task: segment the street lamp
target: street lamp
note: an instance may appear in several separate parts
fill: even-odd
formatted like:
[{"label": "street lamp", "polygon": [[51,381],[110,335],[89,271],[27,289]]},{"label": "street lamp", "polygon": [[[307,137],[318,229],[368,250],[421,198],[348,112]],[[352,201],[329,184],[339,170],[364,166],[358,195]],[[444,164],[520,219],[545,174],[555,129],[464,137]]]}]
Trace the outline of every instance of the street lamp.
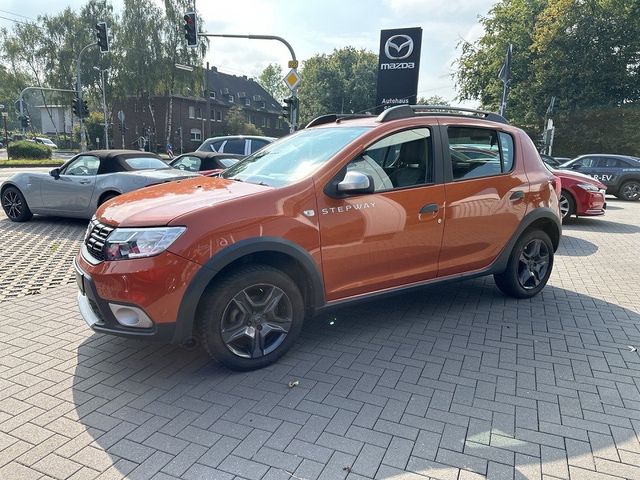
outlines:
[{"label": "street lamp", "polygon": [[104,120],[104,143],[105,149],[109,149],[108,134],[107,109],[106,104],[105,82],[104,77],[104,72],[109,72],[111,68],[101,69],[98,67],[94,66],[93,69],[100,72],[101,81],[102,97],[102,101]]}]

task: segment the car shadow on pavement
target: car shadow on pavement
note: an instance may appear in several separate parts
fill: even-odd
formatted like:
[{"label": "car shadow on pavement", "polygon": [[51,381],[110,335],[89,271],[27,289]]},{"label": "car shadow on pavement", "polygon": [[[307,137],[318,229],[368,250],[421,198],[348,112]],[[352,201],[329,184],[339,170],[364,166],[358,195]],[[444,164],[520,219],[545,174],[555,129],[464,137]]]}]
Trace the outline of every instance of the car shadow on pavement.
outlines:
[{"label": "car shadow on pavement", "polygon": [[598,251],[598,246],[595,244],[586,240],[568,235],[563,234],[560,240],[560,244],[556,254],[560,256],[574,256],[581,257],[593,255]]},{"label": "car shadow on pavement", "polygon": [[573,478],[582,478],[580,468],[595,469],[593,455],[608,459],[606,467],[619,466],[616,448],[637,451],[639,445],[627,409],[637,414],[640,397],[636,383],[640,367],[640,357],[627,346],[640,346],[639,313],[602,300],[549,285],[534,299],[517,301],[503,296],[487,278],[419,290],[336,310],[308,321],[296,346],[274,365],[254,372],[233,372],[208,359],[200,348],[188,351],[175,347],[94,334],[79,345],[72,389],[76,415],[88,434],[84,444],[92,443],[121,476],[150,478],[159,471],[177,478],[263,478],[316,478],[324,468],[326,478],[345,478],[351,472],[369,478],[392,478],[406,471],[439,478],[457,478],[459,468],[490,476],[501,472],[510,478],[516,470],[525,476],[555,469],[554,477],[569,478],[569,462]]}]

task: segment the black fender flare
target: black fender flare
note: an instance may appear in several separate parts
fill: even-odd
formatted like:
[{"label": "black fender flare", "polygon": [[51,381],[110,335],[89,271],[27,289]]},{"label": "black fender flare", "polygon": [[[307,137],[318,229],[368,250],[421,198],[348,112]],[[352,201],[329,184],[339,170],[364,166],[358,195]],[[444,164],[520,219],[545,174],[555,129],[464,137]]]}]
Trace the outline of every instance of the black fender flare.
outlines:
[{"label": "black fender flare", "polygon": [[555,252],[557,250],[562,233],[562,226],[559,213],[547,207],[539,207],[526,214],[525,216],[505,247],[493,263],[491,269],[491,273],[501,273],[506,269],[509,258],[516,243],[523,233],[536,222],[540,220],[547,220],[555,228],[556,240],[552,234],[551,238]]},{"label": "black fender flare", "polygon": [[182,343],[192,338],[198,304],[206,288],[219,272],[235,261],[250,254],[262,252],[275,252],[284,254],[292,258],[304,271],[306,277],[310,283],[309,299],[311,308],[314,312],[325,304],[324,285],[320,269],[307,250],[294,243],[278,237],[258,237],[243,240],[233,244],[214,254],[198,271],[189,284],[180,304],[176,320],[176,327],[172,343]]}]

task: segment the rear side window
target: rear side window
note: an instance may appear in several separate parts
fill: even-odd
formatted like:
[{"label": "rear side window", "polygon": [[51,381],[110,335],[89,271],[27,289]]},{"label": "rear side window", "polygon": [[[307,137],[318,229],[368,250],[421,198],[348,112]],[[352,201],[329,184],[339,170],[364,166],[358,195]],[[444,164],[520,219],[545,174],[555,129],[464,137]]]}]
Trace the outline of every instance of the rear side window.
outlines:
[{"label": "rear side window", "polygon": [[488,129],[468,127],[448,127],[449,147],[454,180],[464,180],[474,178],[497,175],[508,172],[513,168],[514,160],[514,142],[512,136],[506,133]]},{"label": "rear side window", "polygon": [[258,139],[252,139],[251,142],[251,149],[250,153],[253,153],[264,146],[270,142]]},{"label": "rear side window", "polygon": [[130,158],[125,158],[124,161],[128,167],[132,170],[158,169],[162,169],[171,168],[165,162],[160,159],[152,157],[132,157]]},{"label": "rear side window", "polygon": [[610,157],[606,157],[601,159],[599,163],[599,167],[612,168],[627,168],[631,166],[625,161],[620,159]]},{"label": "rear side window", "polygon": [[222,147],[217,152],[245,155],[245,139],[235,139],[226,141]]}]

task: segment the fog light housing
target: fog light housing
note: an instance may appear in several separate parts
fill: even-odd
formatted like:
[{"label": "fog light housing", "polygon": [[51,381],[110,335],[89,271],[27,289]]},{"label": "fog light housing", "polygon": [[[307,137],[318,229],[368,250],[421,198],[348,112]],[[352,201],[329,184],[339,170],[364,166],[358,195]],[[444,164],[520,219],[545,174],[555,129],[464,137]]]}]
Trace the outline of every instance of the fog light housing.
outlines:
[{"label": "fog light housing", "polygon": [[152,321],[145,312],[138,308],[132,306],[109,303],[109,306],[114,316],[120,325],[130,328],[150,328],[154,325]]}]

